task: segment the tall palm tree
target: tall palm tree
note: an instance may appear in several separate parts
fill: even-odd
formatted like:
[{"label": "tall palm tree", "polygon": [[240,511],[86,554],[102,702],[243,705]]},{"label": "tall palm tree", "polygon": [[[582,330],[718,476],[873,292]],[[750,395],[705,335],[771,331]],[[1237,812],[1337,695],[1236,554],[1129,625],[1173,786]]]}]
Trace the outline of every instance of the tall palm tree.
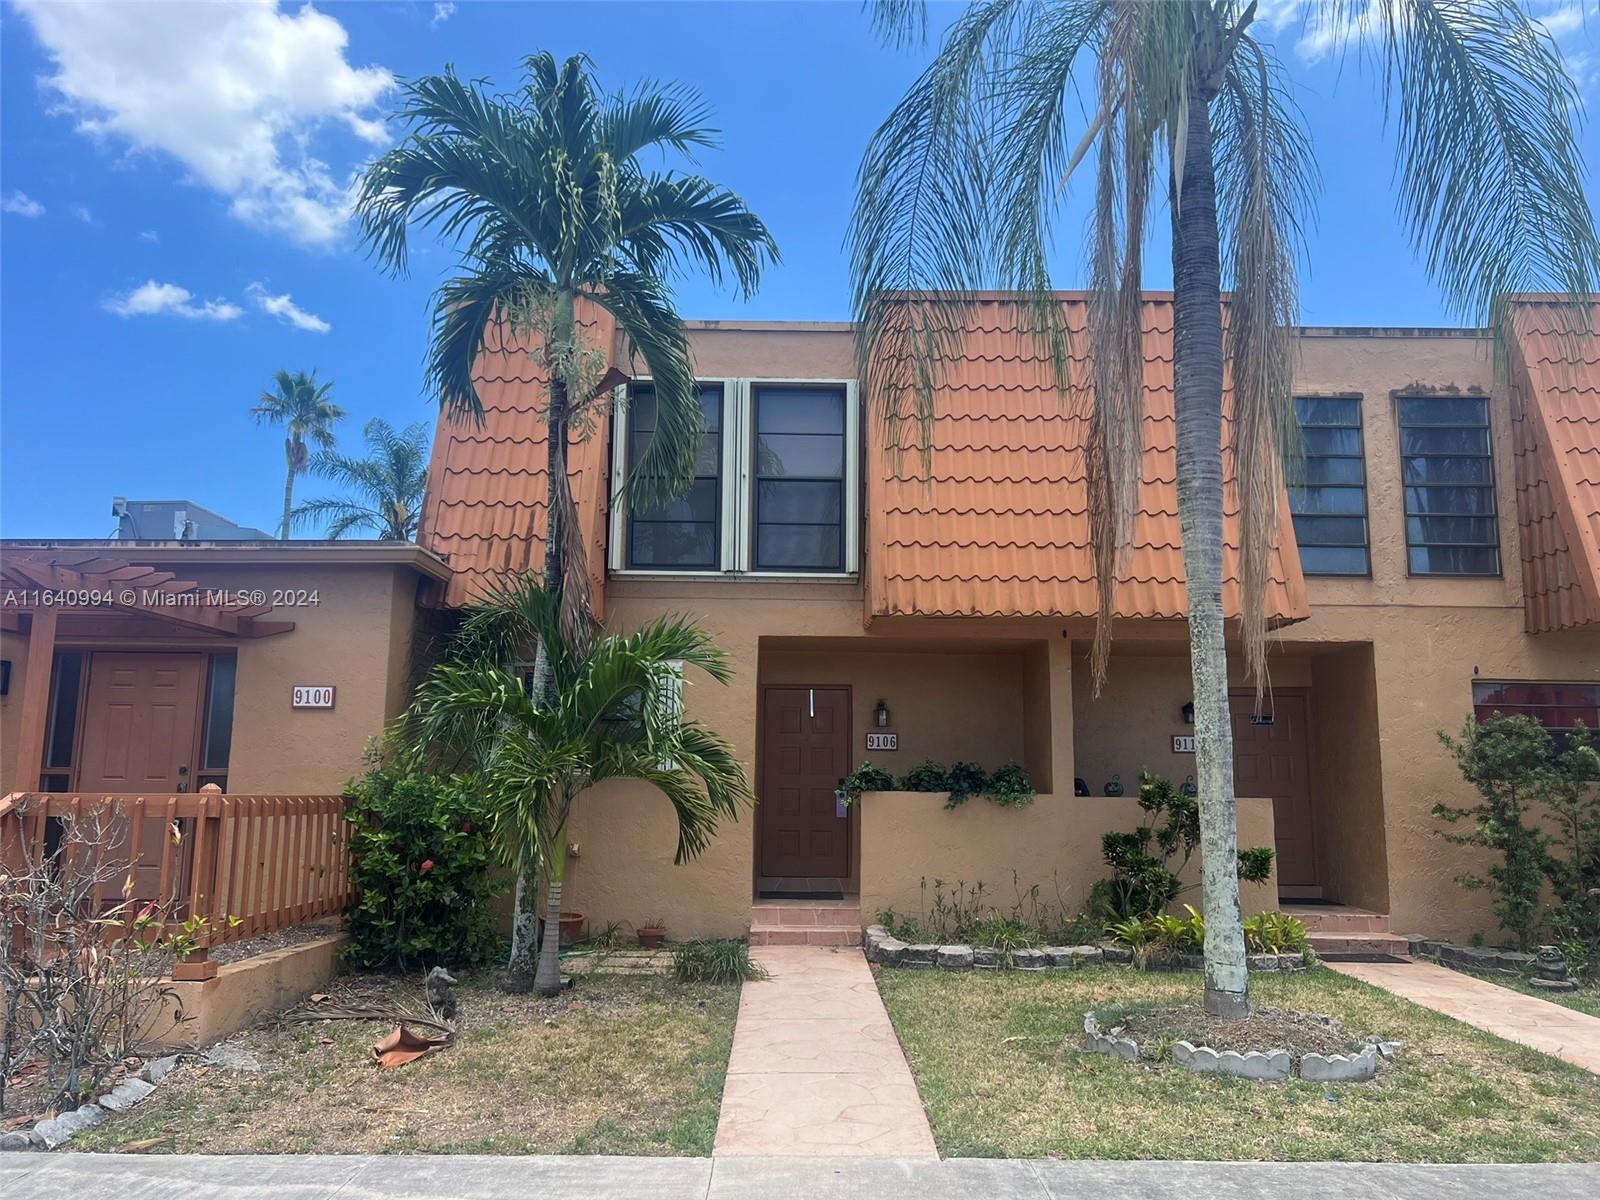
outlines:
[{"label": "tall palm tree", "polygon": [[[663,617],[628,635],[608,635],[580,646],[566,640],[557,600],[531,575],[501,586],[464,621],[449,656],[418,689],[411,716],[419,748],[430,755],[450,746],[465,752],[484,794],[510,865],[522,871],[536,861],[549,881],[545,931],[533,984],[545,996],[560,991],[558,928],[565,867],[567,823],[577,799],[590,788],[613,778],[642,780],[657,789],[673,805],[678,827],[677,863],[693,858],[707,847],[720,819],[733,818],[753,799],[737,754],[725,740],[681,712],[683,667],[695,666],[721,684],[732,676],[725,656],[701,630],[683,618]],[[536,644],[545,646],[553,686],[542,695],[505,667]]]},{"label": "tall palm tree", "polygon": [[326,537],[336,540],[356,530],[365,530],[382,540],[410,541],[416,534],[425,491],[428,466],[428,428],[416,421],[397,431],[382,418],[373,418],[364,426],[363,437],[371,453],[360,459],[330,450],[312,456],[307,471],[342,484],[354,494],[341,497],[324,497],[306,501],[294,509],[292,516],[296,525],[327,521]]},{"label": "tall palm tree", "polygon": [[[1207,1011],[1226,1016],[1249,1012],[1236,868],[1236,827],[1221,585],[1223,553],[1222,397],[1225,368],[1232,372],[1232,445],[1241,512],[1242,633],[1247,664],[1260,687],[1265,659],[1264,595],[1285,449],[1295,439],[1289,402],[1299,236],[1317,182],[1311,152],[1277,60],[1257,35],[1255,0],[976,0],[952,25],[937,56],[872,138],[861,168],[851,247],[864,385],[893,442],[902,419],[914,419],[924,448],[943,363],[958,351],[965,291],[998,286],[1017,289],[1030,335],[1049,356],[1063,400],[1089,411],[1090,500],[1099,600],[1092,672],[1097,690],[1107,667],[1116,570],[1130,542],[1140,476],[1143,360],[1140,320],[1145,224],[1151,205],[1165,198],[1171,214],[1178,499],[1187,592],[1202,833]],[[1337,34],[1371,37],[1383,73],[1386,108],[1398,123],[1398,208],[1416,249],[1454,310],[1496,327],[1505,293],[1553,287],[1586,297],[1600,278],[1600,255],[1575,138],[1580,103],[1551,40],[1512,0],[1330,0],[1315,17]],[[1093,151],[1094,201],[1088,244],[1091,387],[1071,378],[1061,302],[1054,292],[1047,256],[1064,187]],[[921,3],[885,0],[872,6],[881,33],[904,44],[927,30]],[[1079,95],[1088,94],[1088,118],[1075,122]]]},{"label": "tall palm tree", "polygon": [[273,389],[263,392],[251,411],[258,424],[284,425],[286,433],[284,445],[286,471],[280,539],[289,539],[292,515],[294,479],[308,469],[311,443],[324,451],[331,451],[335,444],[333,427],[345,414],[330,398],[332,383],[318,383],[315,369],[310,374],[280,370],[275,373]]},{"label": "tall palm tree", "polygon": [[[398,118],[409,125],[409,136],[365,171],[355,205],[367,249],[394,275],[408,270],[408,230],[414,223],[462,245],[458,273],[436,292],[427,376],[447,414],[481,420],[482,406],[471,376],[490,324],[499,321],[534,337],[548,374],[546,527],[543,586],[558,601],[568,639],[578,645],[592,635],[586,571],[567,470],[568,434],[585,435],[600,423],[615,377],[604,370],[611,348],[586,345],[576,313],[580,299],[602,307],[616,319],[628,359],[641,358],[653,380],[658,409],[656,430],[628,483],[631,503],[646,508],[667,503],[689,486],[703,421],[687,340],[670,291],[670,276],[696,265],[718,282],[730,273],[743,296],[754,292],[763,265],[778,259],[773,237],[737,195],[699,175],[646,169],[642,157],[657,153],[685,155],[718,142],[703,104],[688,88],[641,85],[628,93],[602,94],[584,55],[558,62],[546,51],[525,59],[522,87],[507,95],[459,79],[452,70],[406,83]],[[527,878],[519,878],[511,958],[529,963],[534,907]],[[552,678],[537,650],[534,682],[549,702]]]}]

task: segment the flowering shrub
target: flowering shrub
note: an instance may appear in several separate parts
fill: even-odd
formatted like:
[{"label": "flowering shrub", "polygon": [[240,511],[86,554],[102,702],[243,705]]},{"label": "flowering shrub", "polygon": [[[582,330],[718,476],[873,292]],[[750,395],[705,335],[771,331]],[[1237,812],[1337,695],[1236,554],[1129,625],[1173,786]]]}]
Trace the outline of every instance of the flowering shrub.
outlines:
[{"label": "flowering shrub", "polygon": [[362,968],[390,967],[408,970],[486,961],[498,948],[490,901],[499,888],[491,873],[494,862],[488,830],[470,778],[408,773],[381,763],[347,786],[347,815],[355,898],[346,913],[351,942],[345,957]]}]

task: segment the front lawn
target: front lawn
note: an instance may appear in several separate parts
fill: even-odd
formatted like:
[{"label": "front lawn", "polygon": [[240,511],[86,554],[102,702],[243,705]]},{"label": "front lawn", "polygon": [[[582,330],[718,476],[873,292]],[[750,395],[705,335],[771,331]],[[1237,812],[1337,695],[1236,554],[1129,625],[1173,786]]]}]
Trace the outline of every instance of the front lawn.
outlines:
[{"label": "front lawn", "polygon": [[[67,1143],[74,1150],[138,1149],[187,1153],[545,1153],[703,1155],[711,1153],[738,1002],[739,985],[684,985],[667,978],[594,976],[555,1000],[501,994],[486,973],[459,973],[459,1034],[455,1045],[398,1069],[378,1070],[369,1049],[390,1027],[360,1021],[268,1025],[235,1038],[264,1068],[258,1075],[187,1063],[163,1083],[148,1101]],[[346,978],[363,1004],[394,998],[413,1010],[419,1003],[420,980],[359,976]]]},{"label": "front lawn", "polygon": [[1521,1046],[1508,1043],[1324,968],[1300,976],[1252,978],[1257,1003],[1339,1017],[1350,1032],[1404,1040],[1404,1060],[1367,1084],[1257,1083],[1190,1073],[1172,1064],[1133,1065],[1080,1049],[1084,1010],[1145,1001],[1192,1003],[1200,998],[1199,974],[1138,973],[1116,968],[1051,973],[910,971],[877,968],[880,989],[914,1073],[940,1150],[944,1156],[1245,1160],[1554,1161],[1600,1159],[1600,1077]]}]

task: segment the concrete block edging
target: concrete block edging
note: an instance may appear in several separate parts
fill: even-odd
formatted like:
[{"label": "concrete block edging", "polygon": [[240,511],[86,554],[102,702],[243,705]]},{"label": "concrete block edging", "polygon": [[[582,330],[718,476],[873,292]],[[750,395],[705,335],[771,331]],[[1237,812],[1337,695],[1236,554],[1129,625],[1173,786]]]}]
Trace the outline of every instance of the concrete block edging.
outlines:
[{"label": "concrete block edging", "polygon": [[[875,964],[914,970],[943,970],[952,971],[1001,969],[1003,951],[988,947],[959,944],[909,944],[892,936],[884,926],[875,923],[866,929],[864,942],[867,959]],[[1010,967],[1020,971],[1066,970],[1105,965],[1131,965],[1132,953],[1127,947],[1100,944],[1019,949],[1009,952]],[[1299,953],[1250,954],[1247,967],[1254,972],[1294,973],[1306,970],[1305,957]],[[1203,969],[1203,959],[1197,955],[1182,955],[1172,965],[1158,964],[1155,969]]]}]

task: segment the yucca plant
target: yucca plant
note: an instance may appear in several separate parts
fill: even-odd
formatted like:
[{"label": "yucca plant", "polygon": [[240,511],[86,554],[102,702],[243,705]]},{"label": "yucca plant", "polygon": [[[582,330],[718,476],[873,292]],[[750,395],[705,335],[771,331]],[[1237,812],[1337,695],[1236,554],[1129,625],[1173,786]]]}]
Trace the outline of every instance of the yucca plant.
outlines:
[{"label": "yucca plant", "polygon": [[[1207,931],[1205,1009],[1221,1016],[1248,1014],[1248,983],[1236,867],[1236,823],[1223,604],[1223,378],[1232,372],[1231,448],[1240,516],[1241,629],[1249,671],[1264,681],[1266,582],[1276,535],[1284,453],[1294,442],[1290,389],[1300,235],[1318,181],[1313,156],[1282,70],[1257,25],[1257,0],[975,0],[950,25],[938,54],[870,140],[860,171],[852,238],[852,269],[862,385],[891,445],[929,449],[933,406],[976,289],[1016,289],[1026,336],[1051,365],[1064,403],[1086,413],[1090,518],[1099,597],[1092,673],[1097,693],[1108,664],[1117,572],[1131,543],[1142,469],[1144,248],[1151,209],[1171,212],[1177,491],[1190,637]],[[1548,34],[1512,0],[1334,0],[1310,6],[1336,37],[1370,36],[1397,131],[1399,211],[1416,249],[1453,309],[1479,324],[1495,324],[1506,292],[1559,289],[1586,301],[1600,279],[1600,245],[1583,185],[1578,95]],[[1072,376],[1066,327],[1048,261],[1064,193],[1082,166],[1094,193],[1088,252],[1089,388]],[[926,7],[915,0],[881,0],[869,6],[886,37],[907,45],[927,32]]]},{"label": "yucca plant", "polygon": [[[608,634],[579,649],[565,641],[557,601],[530,576],[503,585],[468,616],[448,656],[419,687],[408,717],[414,744],[427,755],[457,754],[472,765],[507,864],[522,873],[537,866],[546,882],[545,932],[531,980],[525,963],[513,958],[508,978],[513,990],[530,984],[545,996],[560,991],[559,930],[568,822],[575,804],[586,791],[609,780],[634,779],[652,785],[673,807],[678,826],[677,863],[703,852],[722,819],[734,819],[753,798],[738,756],[724,739],[680,711],[683,670],[692,666],[722,684],[731,674],[725,656],[699,628],[684,618],[662,617],[629,634]],[[545,646],[554,687],[546,694],[527,686],[520,673],[503,665],[520,661],[533,643]]]}]

